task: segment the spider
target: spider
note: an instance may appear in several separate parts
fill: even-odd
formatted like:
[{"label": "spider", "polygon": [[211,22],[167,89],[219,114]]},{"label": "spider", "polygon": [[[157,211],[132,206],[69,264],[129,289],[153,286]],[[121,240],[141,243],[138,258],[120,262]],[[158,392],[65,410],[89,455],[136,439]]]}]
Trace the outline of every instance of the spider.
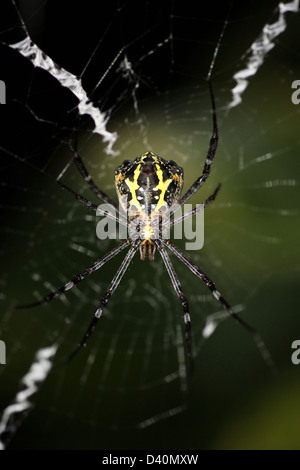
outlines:
[{"label": "spider", "polygon": [[[227,312],[231,316],[252,333],[256,334],[255,330],[237,315],[232,308],[216,288],[214,282],[198,267],[189,260],[169,239],[162,236],[163,226],[172,226],[195,214],[215,200],[221,185],[219,184],[212,195],[201,205],[186,213],[169,221],[176,209],[181,206],[203,186],[211,172],[211,166],[217,149],[218,139],[218,133],[216,109],[214,95],[210,80],[209,87],[212,111],[213,130],[204,166],[202,173],[185,193],[181,195],[183,184],[183,169],[171,160],[165,160],[152,152],[148,151],[134,160],[125,160],[115,171],[115,184],[120,206],[128,214],[126,219],[115,202],[97,187],[87,170],[77,150],[77,142],[71,147],[75,165],[93,193],[102,201],[110,205],[113,210],[99,212],[128,227],[130,236],[98,260],[75,276],[63,286],[47,295],[39,301],[30,304],[17,306],[17,308],[27,308],[37,306],[50,301],[72,288],[122,251],[130,247],[101,300],[97,309],[80,343],[71,355],[70,359],[84,346],[92,334],[106,306],[119,284],[135,254],[139,249],[141,260],[154,260],[156,248],[160,254],[182,307],[185,330],[185,336],[188,355],[192,358],[191,320],[189,310],[188,302],[167,251],[167,248],[198,277],[204,282],[215,298]],[[99,207],[88,200],[62,183],[59,176],[58,182],[62,188],[68,192],[81,203],[95,211]]]}]

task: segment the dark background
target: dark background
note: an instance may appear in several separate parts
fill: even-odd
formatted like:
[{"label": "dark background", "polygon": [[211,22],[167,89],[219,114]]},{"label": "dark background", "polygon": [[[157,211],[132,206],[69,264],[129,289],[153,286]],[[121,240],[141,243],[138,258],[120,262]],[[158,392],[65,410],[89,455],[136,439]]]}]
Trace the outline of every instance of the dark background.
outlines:
[{"label": "dark background", "polygon": [[[10,403],[20,387],[20,378],[27,372],[37,350],[57,342],[59,347],[50,376],[32,400],[36,405],[23,423],[16,419],[16,433],[8,439],[10,449],[106,449],[299,448],[299,370],[291,361],[291,343],[300,336],[299,308],[298,199],[299,108],[291,103],[291,83],[299,77],[299,14],[287,14],[288,29],[275,40],[275,46],[245,91],[242,104],[228,113],[225,107],[231,99],[232,75],[246,65],[242,57],[267,23],[276,21],[276,2],[208,2],[125,2],[85,2],[77,6],[72,2],[18,2],[18,6],[32,40],[59,65],[78,76],[91,58],[82,79],[92,101],[109,115],[108,130],[118,132],[117,157],[107,156],[101,137],[92,134],[93,124],[89,117],[78,117],[76,98],[45,72],[34,68],[31,63],[6,45],[25,38],[14,6],[8,1],[1,4],[1,77],[7,85],[7,104],[1,107],[1,267],[1,338],[7,344],[7,364],[1,367],[1,411]],[[61,362],[79,341],[96,307],[97,301],[122,260],[121,256],[60,301],[34,309],[15,311],[16,302],[30,302],[59,286],[115,245],[113,241],[100,242],[95,235],[95,218],[86,222],[87,211],[59,189],[55,178],[72,159],[68,143],[74,129],[80,132],[80,150],[98,184],[114,197],[113,170],[124,158],[134,158],[149,148],[184,167],[187,188],[201,171],[211,131],[209,94],[205,78],[227,14],[229,21],[212,74],[220,129],[220,143],[210,179],[200,195],[192,199],[194,203],[203,201],[221,181],[223,187],[214,207],[205,216],[205,246],[201,252],[188,255],[205,270],[231,304],[244,306],[243,317],[260,331],[279,371],[275,378],[261,358],[250,335],[230,320],[223,322],[212,337],[202,342],[201,333],[206,316],[220,310],[203,285],[178,263],[174,264],[190,301],[196,355],[195,374],[188,382],[180,370],[181,311],[158,256],[154,265],[140,262],[137,255],[110,305],[106,316],[84,352],[65,369]],[[91,198],[72,164],[63,177],[65,183]],[[124,76],[119,69],[125,53],[135,74]],[[165,46],[159,45],[172,33],[172,40]],[[120,59],[110,67],[122,47]],[[136,116],[134,96],[140,109]],[[180,376],[172,380],[172,370]],[[83,253],[73,245],[85,247]],[[144,428],[148,418],[153,424]],[[275,181],[270,189],[265,183]],[[95,86],[109,69],[99,86]]]}]

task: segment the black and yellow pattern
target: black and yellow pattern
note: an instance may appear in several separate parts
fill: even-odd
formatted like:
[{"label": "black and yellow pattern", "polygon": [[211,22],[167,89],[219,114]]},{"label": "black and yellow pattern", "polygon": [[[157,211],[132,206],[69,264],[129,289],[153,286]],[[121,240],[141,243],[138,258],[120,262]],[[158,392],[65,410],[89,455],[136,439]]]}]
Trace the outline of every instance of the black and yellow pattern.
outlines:
[{"label": "black and yellow pattern", "polygon": [[149,216],[153,213],[164,213],[172,206],[176,204],[180,197],[183,184],[183,169],[171,160],[166,160],[156,155],[152,152],[148,151],[134,160],[135,161],[125,160],[115,171],[115,184],[120,204],[124,210],[128,211],[129,218],[138,212],[142,215]]},{"label": "black and yellow pattern", "polygon": [[156,246],[154,241],[161,238],[164,225],[172,207],[177,203],[180,197],[183,184],[183,169],[171,160],[165,160],[149,151],[133,160],[135,161],[125,160],[115,171],[115,184],[121,207],[125,210],[128,216],[129,224],[129,235],[131,239],[137,239],[142,240],[140,244],[140,252],[142,261],[147,257],[153,261]]}]

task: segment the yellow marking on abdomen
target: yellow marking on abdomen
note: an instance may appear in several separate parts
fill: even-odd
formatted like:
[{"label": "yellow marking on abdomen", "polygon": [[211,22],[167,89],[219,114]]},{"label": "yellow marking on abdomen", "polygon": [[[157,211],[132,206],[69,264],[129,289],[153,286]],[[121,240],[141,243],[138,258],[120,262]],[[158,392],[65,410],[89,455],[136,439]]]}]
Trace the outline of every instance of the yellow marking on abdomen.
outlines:
[{"label": "yellow marking on abdomen", "polygon": [[158,211],[165,201],[164,198],[166,191],[168,187],[172,180],[171,179],[167,179],[164,183],[163,178],[163,173],[159,165],[160,164],[156,164],[157,171],[156,171],[159,181],[158,185],[155,187],[159,190],[161,190],[161,192],[159,200],[156,206],[155,211]]},{"label": "yellow marking on abdomen", "polygon": [[140,170],[141,164],[139,164],[135,170],[134,173],[134,177],[133,181],[130,181],[129,178],[125,179],[125,181],[129,188],[131,193],[132,199],[130,202],[131,202],[136,206],[138,210],[142,210],[141,206],[136,196],[136,190],[140,189],[139,188],[137,181],[140,174]]}]

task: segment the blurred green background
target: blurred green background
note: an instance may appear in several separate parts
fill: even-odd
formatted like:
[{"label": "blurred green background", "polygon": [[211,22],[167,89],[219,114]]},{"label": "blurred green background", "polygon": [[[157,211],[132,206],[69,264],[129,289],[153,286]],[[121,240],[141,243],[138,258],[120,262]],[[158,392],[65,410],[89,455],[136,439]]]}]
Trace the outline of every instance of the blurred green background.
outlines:
[{"label": "blurred green background", "polygon": [[[187,255],[215,281],[218,289],[231,305],[243,305],[242,317],[260,332],[279,372],[274,376],[262,359],[250,334],[230,319],[222,322],[210,339],[201,338],[206,317],[221,310],[204,285],[174,258],[174,264],[190,303],[196,359],[194,376],[185,379],[181,309],[158,254],[154,263],[140,261],[137,254],[87,347],[66,368],[62,362],[82,337],[103,292],[122,260],[122,254],[59,300],[34,309],[14,310],[15,303],[31,302],[63,284],[114,246],[116,242],[96,240],[96,217],[59,188],[55,178],[67,166],[63,182],[95,202],[72,163],[68,142],[74,128],[79,132],[80,152],[95,181],[114,198],[113,169],[125,159],[133,159],[147,149],[176,162],[185,169],[185,189],[201,174],[212,126],[209,92],[205,79],[229,6],[204,5],[200,13],[192,2],[156,3],[131,2],[108,7],[97,25],[92,4],[80,13],[74,7],[63,10],[54,3],[28,13],[22,2],[18,3],[32,37],[58,64],[79,75],[88,59],[92,60],[82,80],[96,103],[109,114],[108,129],[118,132],[117,157],[107,156],[101,137],[93,135],[91,121],[77,119],[76,100],[54,81],[3,45],[2,55],[9,65],[5,70],[9,104],[0,108],[5,120],[1,146],[2,236],[1,316],[0,337],[7,344],[7,364],[0,367],[1,411],[12,401],[20,386],[20,378],[27,372],[38,349],[55,343],[60,345],[50,375],[32,400],[34,407],[23,422],[16,418],[16,431],[8,442],[11,449],[299,449],[299,367],[291,363],[291,343],[300,337],[299,304],[299,129],[300,107],[291,103],[291,82],[300,78],[298,14],[287,15],[288,29],[275,40],[276,44],[244,93],[242,104],[228,112],[234,73],[246,65],[242,57],[266,23],[276,21],[275,2],[249,2],[243,6],[234,1],[213,72],[213,82],[218,114],[220,141],[211,176],[204,187],[190,202],[202,203],[221,181],[222,187],[217,199],[205,212],[205,248]],[[123,46],[132,67],[127,75],[113,59]],[[104,82],[95,87],[106,71]],[[184,240],[177,245],[184,250]]]}]

